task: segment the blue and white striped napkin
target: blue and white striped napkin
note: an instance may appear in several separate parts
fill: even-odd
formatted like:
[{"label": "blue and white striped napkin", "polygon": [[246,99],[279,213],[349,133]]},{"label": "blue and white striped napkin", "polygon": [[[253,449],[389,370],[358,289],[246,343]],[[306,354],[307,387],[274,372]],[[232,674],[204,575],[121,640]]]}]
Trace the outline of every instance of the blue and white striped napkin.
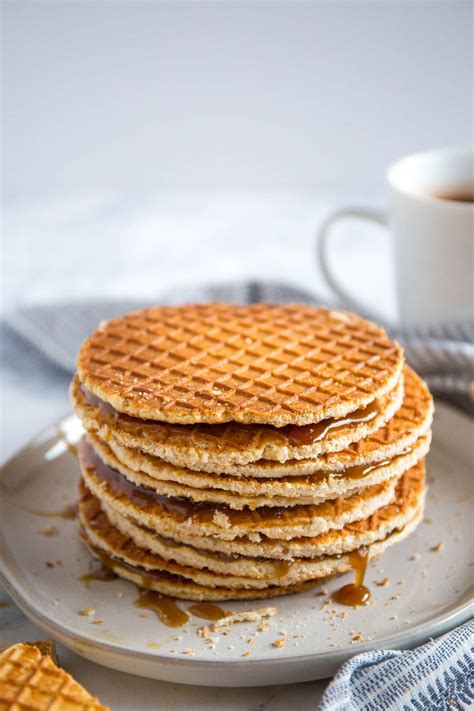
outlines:
[{"label": "blue and white striped napkin", "polygon": [[402,651],[392,650],[375,650],[357,655],[344,664],[329,685],[320,703],[319,711],[455,711],[474,708],[474,623],[471,619],[451,632],[413,650]]}]

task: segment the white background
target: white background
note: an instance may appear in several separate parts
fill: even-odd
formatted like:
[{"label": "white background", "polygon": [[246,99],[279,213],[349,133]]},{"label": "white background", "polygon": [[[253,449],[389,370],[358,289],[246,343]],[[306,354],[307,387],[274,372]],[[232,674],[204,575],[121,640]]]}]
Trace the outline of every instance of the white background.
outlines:
[{"label": "white background", "polygon": [[4,129],[3,135],[5,196],[12,197],[111,189],[134,194],[165,189],[331,190],[380,189],[384,167],[397,157],[416,150],[470,142],[473,123],[471,81],[472,51],[470,2],[466,0],[376,0],[185,2],[86,0],[81,1],[3,1],[4,65],[3,69]]}]

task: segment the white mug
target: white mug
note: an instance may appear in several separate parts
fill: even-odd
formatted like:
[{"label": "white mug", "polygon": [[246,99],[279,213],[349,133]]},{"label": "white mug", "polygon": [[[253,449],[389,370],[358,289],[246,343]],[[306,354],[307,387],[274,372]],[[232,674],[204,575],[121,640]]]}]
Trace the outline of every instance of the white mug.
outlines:
[{"label": "white mug", "polygon": [[[351,207],[338,210],[328,217],[319,230],[319,255],[322,271],[328,283],[346,306],[375,320],[381,321],[381,316],[357,300],[337,280],[328,266],[328,250],[331,225],[340,218],[355,217],[370,220],[389,227],[392,239],[400,320],[403,325],[426,324],[438,324],[473,319],[473,312],[474,178],[474,152],[467,148],[447,148],[406,157],[389,167],[386,176],[390,198],[388,212],[371,208]],[[464,201],[459,199],[462,193]]]}]

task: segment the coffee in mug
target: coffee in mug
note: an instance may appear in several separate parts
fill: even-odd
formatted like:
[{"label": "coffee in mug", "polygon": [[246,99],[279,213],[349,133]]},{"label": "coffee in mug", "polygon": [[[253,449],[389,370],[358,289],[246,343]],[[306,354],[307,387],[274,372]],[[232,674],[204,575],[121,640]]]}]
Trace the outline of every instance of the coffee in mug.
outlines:
[{"label": "coffee in mug", "polygon": [[474,245],[474,152],[467,148],[449,148],[413,155],[402,159],[389,168],[386,176],[390,198],[388,211],[365,207],[350,207],[337,210],[326,219],[319,231],[319,255],[322,271],[329,285],[348,308],[380,321],[381,315],[361,302],[342,285],[329,267],[328,252],[331,233],[330,228],[335,221],[345,217],[354,217],[371,220],[388,227],[391,232],[400,322],[407,325],[443,323],[472,320],[474,297],[473,257]]}]

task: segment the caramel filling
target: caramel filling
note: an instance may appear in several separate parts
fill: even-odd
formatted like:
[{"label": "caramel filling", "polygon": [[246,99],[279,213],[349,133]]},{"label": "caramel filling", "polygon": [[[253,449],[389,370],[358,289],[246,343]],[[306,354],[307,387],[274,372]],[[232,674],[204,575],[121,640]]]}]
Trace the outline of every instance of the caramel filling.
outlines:
[{"label": "caramel filling", "polygon": [[[349,425],[358,424],[369,422],[378,416],[381,411],[381,400],[375,400],[368,405],[340,418],[329,418],[318,423],[300,426],[289,425],[279,428],[268,425],[248,425],[234,422],[225,424],[167,425],[184,432],[193,430],[220,439],[231,425],[233,433],[254,435],[266,431],[271,431],[284,437],[288,445],[296,447],[312,444],[321,440],[330,432]],[[81,384],[81,390],[90,405],[98,408],[101,420],[104,424],[113,426],[118,424],[130,434],[141,436],[144,427],[162,428],[165,423],[130,416],[119,412],[112,406],[94,395]]]},{"label": "caramel filling", "polygon": [[[315,504],[297,504],[286,507],[261,506],[254,510],[247,508],[240,510],[233,510],[225,504],[215,504],[207,502],[197,502],[184,497],[173,497],[158,493],[150,488],[134,484],[118,471],[103,462],[95,451],[86,440],[82,440],[79,446],[79,453],[82,467],[91,472],[94,477],[105,483],[111,495],[120,498],[125,498],[142,511],[159,515],[165,514],[173,518],[177,523],[182,523],[191,518],[198,524],[217,524],[224,517],[224,526],[245,525],[251,530],[257,527],[264,529],[276,521],[280,525],[311,521],[315,511],[322,516],[334,505],[332,501]],[[386,461],[376,465],[368,465],[364,467],[355,467],[342,472],[343,476],[362,478],[377,469],[382,469],[390,463]]]}]

